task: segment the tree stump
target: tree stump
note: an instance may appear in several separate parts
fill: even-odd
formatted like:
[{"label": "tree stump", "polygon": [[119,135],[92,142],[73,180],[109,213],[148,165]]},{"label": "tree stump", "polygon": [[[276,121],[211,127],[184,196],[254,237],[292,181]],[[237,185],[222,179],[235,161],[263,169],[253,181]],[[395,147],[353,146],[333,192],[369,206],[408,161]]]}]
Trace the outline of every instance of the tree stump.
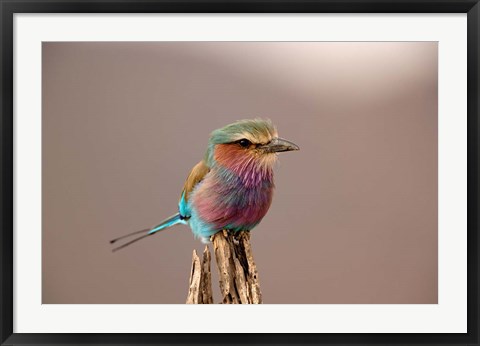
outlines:
[{"label": "tree stump", "polygon": [[[212,236],[213,247],[219,275],[220,290],[222,295],[221,303],[226,304],[262,304],[262,299],[258,276],[258,272],[254,261],[250,243],[250,233],[246,231],[236,232],[234,233],[224,230]],[[203,254],[202,263],[194,250],[193,254],[192,267],[189,283],[190,283],[187,304],[213,304],[211,284],[210,257],[210,252],[207,245]]]}]

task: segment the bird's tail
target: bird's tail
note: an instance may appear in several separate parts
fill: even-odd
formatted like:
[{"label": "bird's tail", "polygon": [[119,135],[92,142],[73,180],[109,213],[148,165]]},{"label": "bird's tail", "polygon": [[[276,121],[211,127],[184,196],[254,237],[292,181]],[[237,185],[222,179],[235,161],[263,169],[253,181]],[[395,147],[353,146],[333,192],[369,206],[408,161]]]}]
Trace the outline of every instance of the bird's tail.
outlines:
[{"label": "bird's tail", "polygon": [[179,223],[185,223],[184,219],[183,219],[179,213],[178,213],[164,220],[158,225],[151,228],[145,229],[127,234],[112,240],[109,242],[112,244],[122,239],[138,234],[143,234],[138,237],[133,239],[122,245],[117,247],[112,250],[114,252],[121,249],[126,247],[140,240]]}]

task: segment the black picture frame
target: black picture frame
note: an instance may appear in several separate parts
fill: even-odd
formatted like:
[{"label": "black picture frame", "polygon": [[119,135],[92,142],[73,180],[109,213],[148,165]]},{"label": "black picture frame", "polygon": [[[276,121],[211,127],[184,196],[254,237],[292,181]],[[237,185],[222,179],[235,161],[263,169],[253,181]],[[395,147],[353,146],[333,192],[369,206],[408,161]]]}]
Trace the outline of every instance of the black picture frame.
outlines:
[{"label": "black picture frame", "polygon": [[[155,345],[182,344],[335,344],[383,344],[421,344],[478,345],[479,314],[478,255],[479,245],[478,230],[478,198],[479,98],[480,65],[479,56],[480,43],[479,32],[480,5],[478,0],[270,0],[229,1],[225,0],[196,1],[190,0],[102,0],[98,1],[34,0],[0,0],[1,22],[1,132],[1,198],[0,219],[3,227],[0,234],[1,250],[1,307],[0,340],[2,345]],[[13,139],[13,34],[13,16],[17,13],[343,13],[467,13],[468,75],[467,83],[468,93],[468,211],[468,332],[464,334],[446,333],[403,333],[377,334],[367,333],[335,334],[331,333],[285,334],[157,334],[153,333],[143,334],[77,333],[73,334],[55,333],[13,333],[13,226],[13,183],[14,179],[13,164],[14,154]]]}]

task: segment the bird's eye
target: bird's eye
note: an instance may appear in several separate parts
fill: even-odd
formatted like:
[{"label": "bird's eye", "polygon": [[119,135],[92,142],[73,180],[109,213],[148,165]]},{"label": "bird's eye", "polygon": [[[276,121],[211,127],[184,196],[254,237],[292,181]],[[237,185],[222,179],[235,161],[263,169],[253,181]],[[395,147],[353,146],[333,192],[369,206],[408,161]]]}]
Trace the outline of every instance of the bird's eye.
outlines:
[{"label": "bird's eye", "polygon": [[245,139],[241,139],[238,143],[243,147],[245,147],[245,148],[251,145],[251,142],[249,140]]}]

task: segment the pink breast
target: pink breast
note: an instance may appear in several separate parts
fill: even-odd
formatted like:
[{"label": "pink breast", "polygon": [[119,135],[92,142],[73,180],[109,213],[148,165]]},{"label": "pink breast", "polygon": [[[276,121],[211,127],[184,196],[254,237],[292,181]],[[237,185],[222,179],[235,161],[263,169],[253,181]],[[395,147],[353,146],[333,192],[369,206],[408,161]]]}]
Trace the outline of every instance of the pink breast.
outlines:
[{"label": "pink breast", "polygon": [[273,188],[273,184],[269,186],[260,187],[253,189],[238,187],[235,188],[222,186],[221,183],[212,178],[205,180],[194,194],[191,201],[199,216],[203,221],[212,224],[217,230],[226,227],[241,227],[246,229],[250,229],[260,222],[267,212],[272,202]]}]

